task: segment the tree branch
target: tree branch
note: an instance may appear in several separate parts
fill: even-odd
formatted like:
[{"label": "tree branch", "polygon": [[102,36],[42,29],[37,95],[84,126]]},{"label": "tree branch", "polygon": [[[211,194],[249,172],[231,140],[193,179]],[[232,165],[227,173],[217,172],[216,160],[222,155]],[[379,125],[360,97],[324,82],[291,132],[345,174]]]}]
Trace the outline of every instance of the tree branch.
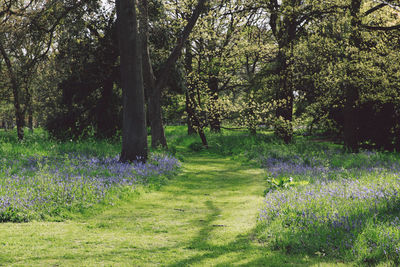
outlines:
[{"label": "tree branch", "polygon": [[274,36],[276,37],[278,33],[277,21],[278,17],[278,10],[279,6],[277,0],[270,0],[268,4],[268,9],[270,12],[270,19],[269,24]]},{"label": "tree branch", "polygon": [[184,28],[181,35],[178,39],[176,45],[170,55],[166,62],[163,66],[157,79],[157,89],[161,89],[164,85],[168,79],[172,66],[174,65],[181,54],[183,47],[198,19],[202,11],[204,10],[205,4],[207,0],[199,0],[199,1],[196,7],[188,21],[187,25]]},{"label": "tree branch", "polygon": [[388,5],[386,4],[382,3],[384,4],[380,4],[370,9],[363,14],[363,16],[367,16],[376,11]]},{"label": "tree branch", "polygon": [[378,0],[371,0],[376,3],[384,4],[400,12],[400,7],[389,2],[390,1]]},{"label": "tree branch", "polygon": [[386,31],[399,30],[400,28],[400,23],[399,25],[389,26],[373,26],[361,24],[361,28],[362,27],[369,30],[375,30]]}]

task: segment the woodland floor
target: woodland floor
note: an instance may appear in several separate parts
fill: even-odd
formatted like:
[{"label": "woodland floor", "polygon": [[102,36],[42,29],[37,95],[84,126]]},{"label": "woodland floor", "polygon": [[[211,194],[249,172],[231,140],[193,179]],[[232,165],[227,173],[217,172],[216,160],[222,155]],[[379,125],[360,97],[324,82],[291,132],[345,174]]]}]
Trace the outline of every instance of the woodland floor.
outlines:
[{"label": "woodland floor", "polygon": [[184,154],[183,170],[181,174],[157,191],[145,192],[132,196],[126,201],[104,211],[93,215],[62,222],[34,222],[18,224],[12,223],[0,224],[0,265],[9,266],[151,266],[157,265],[168,266],[330,266],[337,263],[321,263],[319,258],[311,258],[301,255],[295,256],[269,250],[256,240],[256,226],[258,210],[262,204],[265,185],[263,170],[242,162],[203,151]]}]

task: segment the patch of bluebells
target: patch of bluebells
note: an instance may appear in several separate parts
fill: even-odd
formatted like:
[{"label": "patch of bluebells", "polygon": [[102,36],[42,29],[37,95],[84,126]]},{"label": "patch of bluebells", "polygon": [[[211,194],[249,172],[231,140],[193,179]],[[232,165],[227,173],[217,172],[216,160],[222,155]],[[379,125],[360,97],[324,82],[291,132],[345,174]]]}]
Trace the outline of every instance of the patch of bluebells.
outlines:
[{"label": "patch of bluebells", "polygon": [[[370,263],[376,263],[382,261],[390,261],[396,264],[400,263],[400,221],[398,217],[400,210],[400,165],[398,159],[394,158],[390,161],[380,161],[381,155],[377,152],[363,152],[359,154],[347,154],[339,155],[325,151],[324,156],[310,157],[293,155],[285,158],[273,157],[266,157],[262,161],[269,175],[275,178],[290,177],[311,182],[310,184],[274,190],[269,190],[265,197],[264,204],[259,215],[260,223],[264,225],[264,235],[275,248],[283,249],[289,252],[306,252],[312,254],[335,256]],[[336,161],[340,156],[347,157]]]},{"label": "patch of bluebells", "polygon": [[150,179],[154,179],[162,177],[170,177],[178,171],[180,165],[177,159],[169,155],[153,154],[146,164],[136,162],[131,164],[119,162],[118,156],[109,158],[97,158],[71,154],[53,158],[45,157],[31,157],[19,160],[2,160],[0,176],[0,221],[26,221],[33,218],[37,219],[46,216],[58,215],[65,209],[70,210],[86,208],[107,199],[111,192],[117,192],[123,188],[134,189],[137,185],[148,183]]},{"label": "patch of bluebells", "polygon": [[314,181],[359,177],[366,173],[373,173],[377,174],[388,173],[394,173],[400,176],[400,159],[396,158],[385,158],[383,153],[367,151],[362,152],[358,154],[345,154],[337,150],[324,150],[315,155],[292,155],[268,155],[261,158],[262,165],[272,177],[276,178],[285,177],[291,177]]},{"label": "patch of bluebells", "polygon": [[357,244],[358,237],[362,234],[372,225],[387,224],[389,228],[393,230],[389,238],[384,237],[387,232],[380,232],[372,236],[377,237],[381,236],[380,241],[366,242],[369,251],[382,249],[382,256],[396,261],[400,261],[400,221],[397,217],[392,220],[390,215],[400,211],[400,182],[398,178],[389,179],[385,177],[381,177],[374,180],[355,181],[347,180],[324,182],[319,182],[305,186],[290,188],[286,190],[277,190],[269,192],[266,197],[258,219],[269,228],[274,230],[269,232],[269,239],[275,242],[275,246],[286,249],[304,251],[312,253],[321,251],[332,256],[342,256],[350,251],[353,257],[358,255],[364,249]]}]

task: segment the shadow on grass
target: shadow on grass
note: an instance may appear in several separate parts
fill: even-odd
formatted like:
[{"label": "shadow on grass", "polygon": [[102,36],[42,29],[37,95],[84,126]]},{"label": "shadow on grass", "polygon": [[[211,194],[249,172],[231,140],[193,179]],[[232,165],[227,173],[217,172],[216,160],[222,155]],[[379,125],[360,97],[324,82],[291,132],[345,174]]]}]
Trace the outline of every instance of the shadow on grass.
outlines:
[{"label": "shadow on grass", "polygon": [[220,210],[214,205],[212,201],[207,201],[206,205],[211,213],[201,222],[203,226],[195,237],[189,243],[186,248],[192,250],[198,251],[200,255],[193,256],[176,262],[167,266],[173,267],[180,266],[189,266],[195,264],[203,265],[205,266],[210,265],[209,260],[216,260],[221,257],[226,257],[217,264],[213,264],[213,266],[231,266],[233,265],[240,266],[308,266],[319,263],[318,259],[311,259],[307,257],[286,255],[279,252],[270,252],[261,244],[257,243],[256,236],[256,228],[245,234],[239,235],[232,241],[223,245],[215,245],[208,242],[214,230],[218,227],[227,227],[224,225],[218,225],[214,223],[220,214]]},{"label": "shadow on grass", "polygon": [[[254,175],[249,174],[247,171],[248,167],[253,168],[254,166],[249,163],[245,163],[238,161],[233,165],[231,159],[223,159],[219,156],[204,152],[195,155],[191,154],[184,154],[188,158],[192,158],[185,163],[191,164],[190,168],[189,175],[185,177],[186,179],[179,184],[180,189],[192,190],[197,189],[201,190],[213,188],[218,188],[219,191],[224,190],[231,191],[234,189],[242,188],[254,184]],[[220,169],[221,164],[224,166],[229,163],[229,169]],[[241,179],[237,179],[239,175]]]}]

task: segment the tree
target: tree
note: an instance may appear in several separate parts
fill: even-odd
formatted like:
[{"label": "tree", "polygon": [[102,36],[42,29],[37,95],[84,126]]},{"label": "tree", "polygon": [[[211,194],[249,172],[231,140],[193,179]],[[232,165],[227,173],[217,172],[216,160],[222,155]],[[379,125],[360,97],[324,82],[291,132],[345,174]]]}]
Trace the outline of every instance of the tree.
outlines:
[{"label": "tree", "polygon": [[[370,30],[368,31],[375,30],[387,31],[400,29],[400,25],[398,22],[390,26],[386,26],[376,25],[376,22],[372,20],[370,24],[364,24],[362,21],[363,17],[367,17],[371,14],[388,6],[397,9],[397,7],[389,2],[385,1],[376,1],[378,4],[368,9],[364,13],[362,8],[363,2],[362,0],[351,0],[349,8],[350,18],[350,26],[351,24],[349,42],[351,51],[348,55],[348,59],[351,63],[347,69],[347,76],[352,78],[354,70],[353,66],[354,58],[364,51],[366,43],[362,33],[363,29]],[[359,122],[360,106],[357,102],[359,102],[362,91],[359,84],[354,83],[354,79],[350,79],[347,83],[344,83],[345,98],[344,113],[344,141],[345,145],[350,151],[357,152],[359,148],[360,136],[360,126]]]},{"label": "tree", "polygon": [[58,78],[51,78],[56,84],[54,91],[59,91],[56,104],[46,120],[46,128],[54,137],[71,139],[84,137],[91,135],[97,138],[112,138],[121,128],[122,123],[121,92],[119,85],[120,76],[119,61],[119,52],[114,9],[103,9],[98,3],[94,2],[67,16],[57,33],[57,48],[53,55],[47,63],[55,65]]},{"label": "tree", "polygon": [[121,84],[123,92],[123,119],[122,142],[122,150],[120,160],[124,162],[140,161],[145,162],[148,156],[146,123],[145,110],[144,92],[142,70],[142,59],[136,13],[136,5],[134,0],[116,0],[117,16],[118,38],[120,48],[121,74]]},{"label": "tree", "polygon": [[181,55],[184,45],[204,8],[205,4],[208,0],[199,0],[191,15],[187,20],[187,23],[180,33],[175,45],[166,61],[163,63],[161,68],[155,76],[154,74],[150,58],[148,46],[148,24],[147,1],[143,0],[139,6],[141,11],[141,17],[142,27],[141,25],[143,43],[145,44],[142,52],[144,61],[144,75],[146,83],[148,87],[149,103],[149,114],[151,126],[152,143],[152,147],[156,148],[161,145],[166,148],[167,144],[163,126],[161,108],[161,94],[167,83],[173,67]]},{"label": "tree", "polygon": [[380,4],[376,6],[370,1],[363,4],[359,1],[349,2],[347,8],[324,19],[321,23],[312,25],[307,30],[307,34],[303,36],[295,47],[293,62],[292,75],[297,78],[294,80],[296,92],[303,96],[302,105],[296,107],[297,112],[306,112],[311,118],[311,125],[318,125],[325,131],[338,133],[337,137],[342,139],[347,150],[357,152],[359,147],[393,149],[398,146],[399,120],[399,93],[397,89],[399,84],[399,67],[395,64],[391,64],[399,59],[398,39],[400,37],[397,31],[381,30],[390,28],[397,24],[398,20],[388,6],[384,8]]},{"label": "tree", "polygon": [[278,49],[275,66],[276,80],[276,100],[282,103],[277,107],[276,114],[278,122],[275,127],[275,133],[287,143],[291,142],[293,134],[292,122],[293,116],[294,91],[291,73],[290,71],[294,46],[299,38],[304,34],[308,25],[319,18],[323,18],[327,14],[334,13],[343,6],[330,1],[326,4],[322,2],[311,0],[307,1],[295,0],[285,0],[281,1],[275,0],[270,0],[265,7],[270,14],[269,25],[277,43]]},{"label": "tree", "polygon": [[224,116],[223,112],[219,104],[219,99],[221,94],[239,85],[238,74],[240,70],[240,61],[242,45],[245,41],[241,39],[244,26],[247,22],[249,15],[245,12],[238,12],[242,4],[242,0],[225,0],[223,1],[210,1],[207,12],[200,19],[194,33],[191,41],[195,54],[195,72],[204,74],[200,78],[206,86],[205,89],[208,95],[207,104],[207,118],[210,126],[210,130],[217,133],[221,131],[221,122]]},{"label": "tree", "polygon": [[21,1],[15,0],[7,2],[0,7],[0,54],[4,61],[7,71],[10,88],[12,89],[18,138],[22,141],[24,134],[23,129],[25,122],[25,113],[29,113],[30,128],[31,127],[33,110],[32,109],[32,91],[30,87],[35,75],[38,64],[43,61],[51,50],[56,30],[61,21],[67,14],[87,1],[75,1],[62,3],[58,1]]},{"label": "tree", "polygon": [[[186,103],[186,108],[188,128],[188,135],[196,132],[198,133],[204,147],[208,149],[208,142],[205,135],[204,130],[205,125],[206,127],[207,122],[200,117],[202,117],[201,110],[201,102],[200,97],[198,92],[200,84],[196,83],[193,74],[193,59],[192,48],[189,41],[187,42],[185,52],[186,83],[186,89],[185,93]],[[198,100],[196,100],[196,88],[197,92]]]}]

